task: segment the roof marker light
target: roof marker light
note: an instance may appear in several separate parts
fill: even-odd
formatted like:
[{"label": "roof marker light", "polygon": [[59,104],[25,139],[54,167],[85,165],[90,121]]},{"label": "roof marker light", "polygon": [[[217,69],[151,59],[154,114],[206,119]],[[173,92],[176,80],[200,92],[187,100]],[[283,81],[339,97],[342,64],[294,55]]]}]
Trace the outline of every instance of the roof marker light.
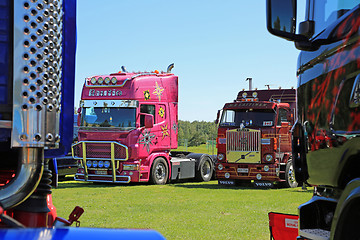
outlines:
[{"label": "roof marker light", "polygon": [[92,77],[90,82],[92,83],[90,84],[96,84],[96,78],[94,77]]}]

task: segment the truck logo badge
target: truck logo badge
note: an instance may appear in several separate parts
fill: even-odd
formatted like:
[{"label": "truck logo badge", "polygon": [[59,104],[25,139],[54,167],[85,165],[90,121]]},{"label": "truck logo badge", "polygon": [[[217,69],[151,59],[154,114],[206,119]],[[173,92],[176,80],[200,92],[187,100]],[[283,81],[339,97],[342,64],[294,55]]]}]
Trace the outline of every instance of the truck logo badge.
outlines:
[{"label": "truck logo badge", "polygon": [[168,128],[168,124],[164,125],[166,126],[161,126],[162,132],[163,136],[162,134],[162,139],[163,139],[167,136],[169,136]]},{"label": "truck logo badge", "polygon": [[155,137],[155,134],[150,133],[150,130],[146,129],[141,133],[142,135],[141,139],[139,139],[138,143],[144,145],[143,148],[147,147],[146,148],[146,149],[149,154],[150,150],[150,144],[153,145],[152,141]]},{"label": "truck logo badge", "polygon": [[165,112],[163,108],[161,107],[160,106],[158,113],[161,118],[163,118],[165,114]]},{"label": "truck logo badge", "polygon": [[239,141],[242,145],[247,144],[248,140],[245,138],[240,138]]},{"label": "truck logo badge", "polygon": [[153,90],[153,94],[157,96],[159,100],[160,101],[161,101],[161,97],[164,90],[164,88],[160,87],[156,81],[156,86],[154,92]]},{"label": "truck logo badge", "polygon": [[123,91],[114,89],[106,90],[100,90],[90,89],[88,95],[88,96],[92,97],[115,96],[122,96],[122,92]]},{"label": "truck logo badge", "polygon": [[144,93],[144,98],[145,100],[149,100],[150,98],[150,94],[149,90],[146,90],[142,93]]}]

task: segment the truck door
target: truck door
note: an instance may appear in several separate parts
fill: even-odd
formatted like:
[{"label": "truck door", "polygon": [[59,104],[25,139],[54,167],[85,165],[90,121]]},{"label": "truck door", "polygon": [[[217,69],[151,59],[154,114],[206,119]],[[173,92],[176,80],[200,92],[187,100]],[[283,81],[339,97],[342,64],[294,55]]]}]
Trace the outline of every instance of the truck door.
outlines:
[{"label": "truck door", "polygon": [[279,108],[278,113],[277,119],[276,130],[278,141],[279,151],[282,152],[291,152],[291,140],[290,133],[291,125],[288,119],[289,113],[290,110],[286,108]]}]

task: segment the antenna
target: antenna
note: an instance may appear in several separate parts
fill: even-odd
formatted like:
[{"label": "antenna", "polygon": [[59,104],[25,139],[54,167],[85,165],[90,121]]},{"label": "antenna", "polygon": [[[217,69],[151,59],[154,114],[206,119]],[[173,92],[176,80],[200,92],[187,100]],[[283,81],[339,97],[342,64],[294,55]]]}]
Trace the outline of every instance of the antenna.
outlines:
[{"label": "antenna", "polygon": [[252,88],[252,78],[246,78],[246,81],[249,81],[249,89],[251,92]]}]

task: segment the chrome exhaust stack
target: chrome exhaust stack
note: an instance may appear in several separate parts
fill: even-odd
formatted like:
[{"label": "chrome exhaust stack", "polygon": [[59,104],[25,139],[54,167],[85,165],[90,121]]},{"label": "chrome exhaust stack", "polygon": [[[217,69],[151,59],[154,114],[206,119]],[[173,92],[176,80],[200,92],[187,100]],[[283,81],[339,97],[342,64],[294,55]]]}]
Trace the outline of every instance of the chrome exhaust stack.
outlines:
[{"label": "chrome exhaust stack", "polygon": [[[18,205],[34,192],[42,176],[44,165],[44,149],[59,149],[60,136],[59,132],[60,124],[61,100],[63,65],[63,22],[63,0],[55,1],[41,1],[41,3],[34,1],[12,1],[13,17],[12,34],[13,42],[11,55],[13,56],[12,69],[9,80],[12,76],[12,110],[11,133],[11,147],[17,156],[9,160],[18,162],[16,173],[14,178],[0,188],[0,204],[5,210]],[[0,126],[9,128],[9,120]]]}]

